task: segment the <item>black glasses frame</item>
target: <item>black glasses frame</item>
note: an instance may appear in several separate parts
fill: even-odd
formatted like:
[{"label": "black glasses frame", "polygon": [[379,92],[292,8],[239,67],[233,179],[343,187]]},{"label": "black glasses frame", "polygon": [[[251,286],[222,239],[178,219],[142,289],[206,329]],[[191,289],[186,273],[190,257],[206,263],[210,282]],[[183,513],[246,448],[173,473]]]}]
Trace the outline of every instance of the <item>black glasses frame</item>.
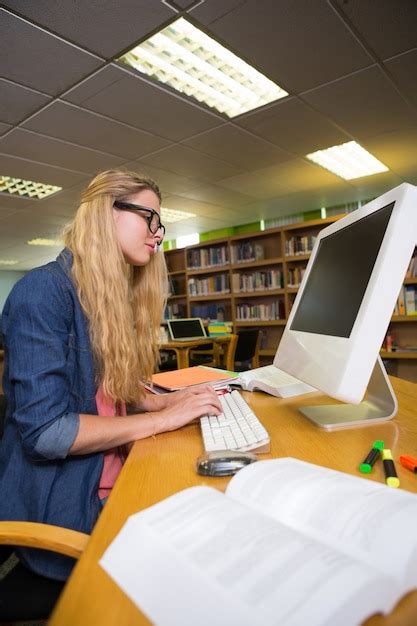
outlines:
[{"label": "black glasses frame", "polygon": [[141,213],[141,215],[144,211],[148,215],[142,215],[147,222],[149,231],[154,235],[159,231],[157,230],[162,230],[162,239],[164,238],[166,230],[164,225],[161,223],[160,216],[158,212],[151,208],[140,205],[134,204],[129,202],[119,201],[115,201],[113,204],[114,207],[120,210],[137,211]]}]

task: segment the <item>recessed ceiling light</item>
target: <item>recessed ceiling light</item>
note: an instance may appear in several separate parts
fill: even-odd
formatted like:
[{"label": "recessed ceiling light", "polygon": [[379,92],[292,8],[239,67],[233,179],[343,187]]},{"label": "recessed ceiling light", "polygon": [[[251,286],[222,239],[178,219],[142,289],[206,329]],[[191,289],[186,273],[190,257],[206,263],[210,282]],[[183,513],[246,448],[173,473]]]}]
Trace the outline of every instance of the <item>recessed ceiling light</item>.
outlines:
[{"label": "recessed ceiling light", "polygon": [[26,198],[42,199],[63,189],[61,187],[43,183],[25,180],[8,176],[0,176],[0,193],[17,195]]},{"label": "recessed ceiling light", "polygon": [[188,212],[181,211],[162,207],[161,210],[161,214],[162,222],[172,223],[175,222],[191,218],[191,217],[195,217],[195,214]]},{"label": "recessed ceiling light", "polygon": [[306,155],[307,158],[335,174],[346,180],[357,178],[388,171],[388,168],[360,145],[354,141],[351,141],[340,145],[335,146]]},{"label": "recessed ceiling light", "polygon": [[121,62],[125,63],[161,82],[165,83],[180,92],[193,97],[231,118],[279,99],[289,94],[247,63],[206,34],[181,17],[119,58]]},{"label": "recessed ceiling light", "polygon": [[5,259],[0,259],[0,266],[11,266],[17,264],[18,262],[17,260]]},{"label": "recessed ceiling light", "polygon": [[25,242],[29,245],[38,246],[45,246],[50,247],[63,246],[63,242],[60,240],[55,240],[43,238],[36,238]]}]

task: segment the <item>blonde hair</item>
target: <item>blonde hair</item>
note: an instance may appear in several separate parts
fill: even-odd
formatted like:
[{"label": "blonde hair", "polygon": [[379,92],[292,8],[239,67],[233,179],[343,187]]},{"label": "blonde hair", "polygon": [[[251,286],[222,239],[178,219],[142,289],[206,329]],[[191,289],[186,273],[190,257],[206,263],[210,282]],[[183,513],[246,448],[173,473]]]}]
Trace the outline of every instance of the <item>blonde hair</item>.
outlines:
[{"label": "blonde hair", "polygon": [[166,264],[162,253],[153,254],[147,266],[130,266],[125,261],[117,238],[113,213],[114,200],[122,200],[142,190],[150,189],[161,199],[160,191],[154,181],[134,173],[115,170],[100,173],[92,180],[82,196],[81,203],[73,220],[64,233],[64,242],[73,254],[72,274],[81,305],[89,323],[89,330],[96,369],[106,395],[115,401],[138,402],[144,395],[143,381],[152,375],[159,357],[158,344],[159,330],[168,291]]}]

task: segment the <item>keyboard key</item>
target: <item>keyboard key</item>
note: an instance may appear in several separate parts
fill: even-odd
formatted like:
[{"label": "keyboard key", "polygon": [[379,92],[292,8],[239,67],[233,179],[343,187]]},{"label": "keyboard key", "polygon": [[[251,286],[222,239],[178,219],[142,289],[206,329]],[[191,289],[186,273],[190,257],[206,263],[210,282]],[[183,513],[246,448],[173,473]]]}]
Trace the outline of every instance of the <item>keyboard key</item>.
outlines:
[{"label": "keyboard key", "polygon": [[270,438],[266,430],[238,391],[234,391],[220,396],[223,413],[218,416],[203,416],[200,420],[203,443],[206,452],[225,450],[233,450],[242,451],[255,450],[269,451]]}]

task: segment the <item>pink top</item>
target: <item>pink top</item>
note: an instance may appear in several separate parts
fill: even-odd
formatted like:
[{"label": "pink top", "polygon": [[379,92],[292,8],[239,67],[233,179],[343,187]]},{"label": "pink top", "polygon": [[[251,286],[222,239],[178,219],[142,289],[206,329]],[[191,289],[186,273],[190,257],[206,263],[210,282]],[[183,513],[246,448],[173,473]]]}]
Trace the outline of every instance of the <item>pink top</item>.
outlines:
[{"label": "pink top", "polygon": [[[104,452],[104,463],[100,479],[98,493],[100,500],[109,496],[112,489],[120,472],[127,455],[126,453],[125,446],[120,446]],[[96,400],[98,415],[105,416],[116,416],[116,407],[114,401],[105,396],[101,384],[97,391]],[[122,402],[118,415],[126,416],[126,405]]]}]

